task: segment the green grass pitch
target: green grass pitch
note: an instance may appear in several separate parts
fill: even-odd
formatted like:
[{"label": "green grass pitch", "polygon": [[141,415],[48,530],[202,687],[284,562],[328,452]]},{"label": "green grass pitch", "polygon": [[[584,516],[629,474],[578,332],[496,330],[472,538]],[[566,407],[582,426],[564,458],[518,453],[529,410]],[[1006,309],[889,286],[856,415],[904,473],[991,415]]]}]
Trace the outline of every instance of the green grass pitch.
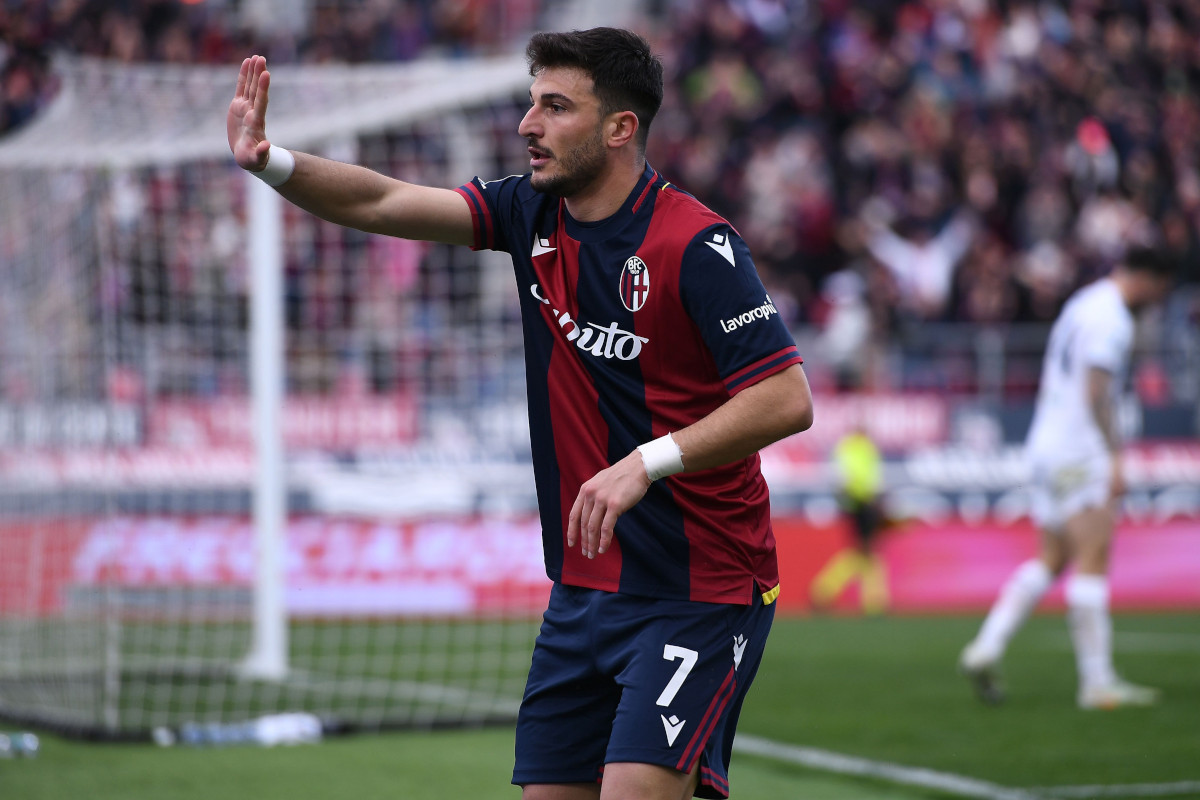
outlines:
[{"label": "green grass pitch", "polygon": [[[1036,616],[1015,640],[1006,663],[1009,702],[994,708],[979,705],[955,670],[957,652],[978,626],[979,617],[783,618],[777,621],[764,665],[742,715],[741,731],[779,743],[826,750],[904,766],[921,767],[1008,788],[1032,789],[1027,796],[1045,798],[1080,796],[1079,786],[1102,786],[1104,797],[1200,797],[1200,751],[1200,614],[1123,614],[1115,618],[1117,666],[1129,679],[1162,688],[1165,701],[1155,708],[1083,713],[1074,707],[1074,661],[1061,615]],[[269,800],[404,798],[519,798],[519,791],[509,785],[513,731],[504,727],[462,731],[418,731],[332,738],[319,745],[287,748],[159,749],[152,745],[80,743],[45,734],[40,757],[0,761],[0,799],[197,800],[223,796]],[[738,753],[730,775],[734,800],[786,800],[790,798],[904,800],[952,796],[929,789],[826,772],[769,758]]]}]

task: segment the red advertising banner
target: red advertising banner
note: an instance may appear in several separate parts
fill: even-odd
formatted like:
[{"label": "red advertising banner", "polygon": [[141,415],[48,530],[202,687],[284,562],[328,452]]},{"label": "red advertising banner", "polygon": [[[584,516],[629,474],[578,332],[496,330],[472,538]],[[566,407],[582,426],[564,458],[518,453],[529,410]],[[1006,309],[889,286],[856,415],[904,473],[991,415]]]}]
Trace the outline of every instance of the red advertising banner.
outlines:
[{"label": "red advertising banner", "polygon": [[[301,616],[529,615],[541,612],[550,587],[543,568],[539,525],[536,518],[494,519],[476,518],[398,522],[307,516],[291,519],[286,532],[286,601],[290,613]],[[69,603],[96,602],[97,589],[116,588],[151,595],[178,590],[241,589],[242,606],[218,613],[249,614],[246,591],[253,582],[255,542],[250,520],[232,515],[195,518],[130,516],[101,519],[79,518],[0,523],[0,616],[60,615]],[[879,548],[885,563],[893,612],[978,612],[987,608],[1013,569],[1036,552],[1037,534],[1028,522],[1011,524],[910,524],[887,535]],[[1193,519],[1122,525],[1113,551],[1112,604],[1117,609],[1200,609],[1200,523]],[[849,541],[841,523],[820,526],[794,519],[777,519],[775,525],[781,558],[781,612],[803,612],[809,608],[809,589],[814,577]],[[834,607],[848,612],[857,608],[857,587],[852,584]],[[1054,589],[1047,602],[1061,607],[1061,588]],[[156,609],[144,596],[138,610]]]},{"label": "red advertising banner", "polygon": [[[313,516],[291,519],[286,532],[285,563],[286,603],[290,613],[301,616],[512,615],[538,613],[545,607],[550,585],[544,571],[539,524],[534,517],[511,520],[479,519],[388,522]],[[253,581],[255,544],[251,522],[244,517],[116,517],[109,519],[40,521],[0,525],[0,616],[59,614],[72,593],[83,596],[96,587],[155,590],[251,587]],[[237,613],[237,609],[224,608],[213,613]]]},{"label": "red advertising banner", "polygon": [[[886,533],[878,549],[884,563],[890,597],[890,609],[899,612],[977,612],[986,610],[1014,569],[1038,552],[1038,534],[1032,524],[1025,520],[1010,525],[949,523],[937,525],[914,523]],[[1200,521],[1177,519],[1165,522],[1121,525],[1114,543],[1110,572],[1112,605],[1116,609],[1200,609]],[[781,612],[810,609],[808,588],[819,571],[851,541],[842,522],[823,527],[793,520],[776,520],[775,528],[781,557]],[[858,586],[852,583],[834,607],[849,612],[858,608]],[[1045,599],[1046,608],[1063,607],[1061,580]]]},{"label": "red advertising banner", "polygon": [[64,591],[70,581],[70,564],[97,520],[86,518],[66,519],[35,519],[0,522],[0,617],[32,617],[60,613]]}]

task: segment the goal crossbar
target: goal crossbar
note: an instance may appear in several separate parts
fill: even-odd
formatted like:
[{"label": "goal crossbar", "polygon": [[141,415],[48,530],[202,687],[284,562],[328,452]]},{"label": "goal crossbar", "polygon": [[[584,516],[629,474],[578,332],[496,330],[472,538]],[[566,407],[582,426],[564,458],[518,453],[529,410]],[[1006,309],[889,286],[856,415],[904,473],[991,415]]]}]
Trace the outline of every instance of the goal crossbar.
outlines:
[{"label": "goal crossbar", "polygon": [[[53,65],[62,87],[45,112],[12,135],[0,140],[0,167],[29,169],[126,168],[175,165],[200,160],[230,158],[224,121],[237,77],[229,66],[124,65],[94,58],[59,56]],[[287,147],[305,150],[342,137],[377,132],[503,96],[518,96],[528,89],[529,79],[523,55],[472,59],[443,59],[388,65],[274,66],[268,121],[269,137]],[[109,99],[104,105],[89,101],[97,95]]]}]

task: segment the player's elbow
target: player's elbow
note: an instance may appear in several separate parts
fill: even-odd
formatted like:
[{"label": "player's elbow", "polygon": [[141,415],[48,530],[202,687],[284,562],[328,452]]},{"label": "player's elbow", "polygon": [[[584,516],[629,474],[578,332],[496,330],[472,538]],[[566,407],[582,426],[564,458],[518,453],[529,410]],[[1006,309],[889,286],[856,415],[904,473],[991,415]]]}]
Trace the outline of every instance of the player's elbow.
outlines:
[{"label": "player's elbow", "polygon": [[814,410],[811,395],[805,395],[794,399],[787,410],[787,416],[789,424],[789,434],[799,433],[808,430],[814,423]]},{"label": "player's elbow", "polygon": [[789,395],[776,405],[774,409],[778,438],[784,438],[808,430],[814,422],[814,414],[812,398],[808,392],[804,391]]},{"label": "player's elbow", "polygon": [[783,373],[791,384],[790,389],[785,395],[786,401],[781,404],[783,413],[788,425],[788,435],[805,431],[813,426],[814,418],[814,411],[812,394],[803,368],[798,365],[789,369]]},{"label": "player's elbow", "polygon": [[814,419],[812,395],[806,376],[800,365],[794,365],[748,389],[745,394],[750,405],[742,407],[747,418],[752,418],[772,442],[809,429]]}]

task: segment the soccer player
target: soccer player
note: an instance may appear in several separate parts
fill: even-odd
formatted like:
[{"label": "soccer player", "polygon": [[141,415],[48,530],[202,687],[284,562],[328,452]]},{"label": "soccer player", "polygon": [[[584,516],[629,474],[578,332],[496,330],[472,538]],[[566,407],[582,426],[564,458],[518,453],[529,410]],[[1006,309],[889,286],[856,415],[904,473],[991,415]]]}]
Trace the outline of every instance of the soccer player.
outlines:
[{"label": "soccer player", "polygon": [[1022,564],[1006,582],[976,637],[960,655],[960,670],[972,681],[981,700],[992,704],[1004,699],[997,669],[1010,640],[1069,561],[1076,566],[1065,587],[1069,626],[1077,663],[1078,681],[1077,703],[1084,710],[1155,703],[1158,691],[1122,680],[1113,667],[1107,572],[1119,501],[1125,487],[1114,404],[1128,366],[1137,312],[1163,299],[1172,284],[1171,263],[1156,251],[1142,247],[1131,249],[1108,276],[1080,289],[1068,300],[1050,332],[1034,415],[1026,444],[1033,479],[1032,516],[1042,532],[1040,555]]},{"label": "soccer player", "polygon": [[514,780],[526,799],[726,797],[733,733],[743,700],[761,660],[779,587],[767,492],[756,451],[812,425],[812,401],[799,353],[758,276],[746,246],[730,225],[645,163],[646,136],[663,94],[662,65],[642,38],[625,30],[601,29],[534,35],[527,48],[531,74],[530,107],[517,130],[528,146],[530,173],[443,189],[404,183],[361,168],[270,145],[264,127],[270,77],[260,56],[244,61],[226,123],[236,162],[276,187],[283,197],[322,218],[364,231],[507,251],[513,260],[523,317],[531,437],[547,574],[554,581],[518,715]]}]

